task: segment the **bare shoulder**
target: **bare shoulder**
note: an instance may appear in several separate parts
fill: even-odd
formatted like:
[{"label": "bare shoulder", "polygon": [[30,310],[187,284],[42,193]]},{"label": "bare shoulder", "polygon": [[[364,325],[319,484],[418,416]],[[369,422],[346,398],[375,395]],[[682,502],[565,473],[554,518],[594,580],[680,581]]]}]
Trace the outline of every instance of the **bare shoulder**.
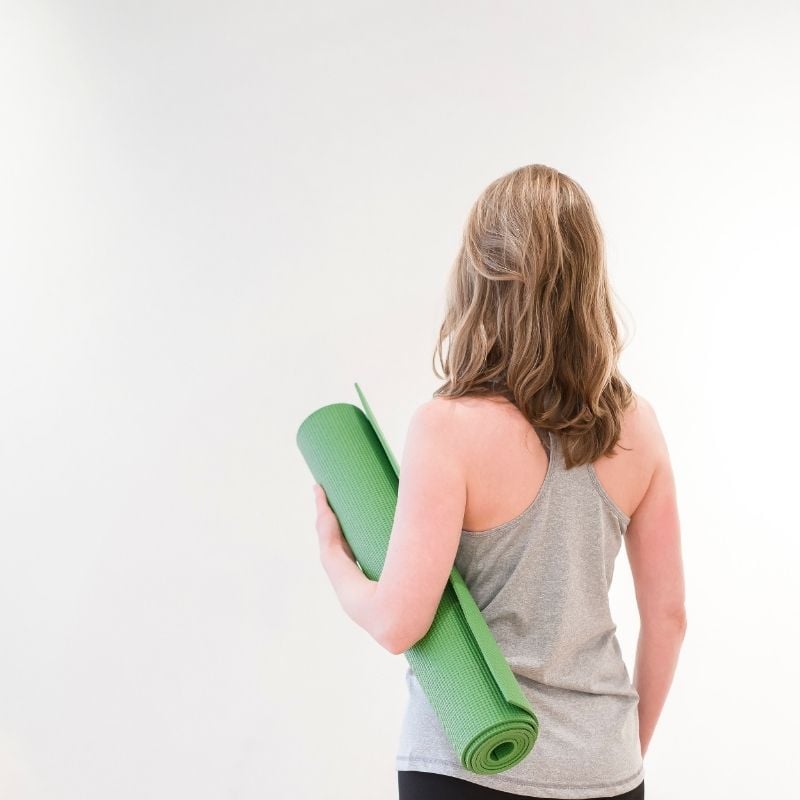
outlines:
[{"label": "bare shoulder", "polygon": [[459,402],[459,398],[449,398],[436,396],[416,406],[411,416],[407,434],[408,438],[428,440],[443,445],[455,446],[461,439],[460,432],[463,428],[463,420],[465,413],[463,403]]},{"label": "bare shoulder", "polygon": [[453,398],[437,396],[425,401],[417,406],[412,415],[412,419],[423,425],[436,425],[447,424],[456,417],[462,404],[459,402],[459,398]]},{"label": "bare shoulder", "polygon": [[424,439],[447,447],[453,453],[465,455],[475,448],[475,439],[492,428],[491,419],[493,415],[509,414],[508,404],[504,405],[483,398],[469,397],[448,397],[436,396],[418,405],[412,414],[407,434],[408,438],[417,440]]},{"label": "bare shoulder", "polygon": [[409,470],[419,474],[429,474],[433,469],[437,479],[445,479],[445,472],[461,478],[465,471],[467,447],[464,441],[463,431],[466,427],[464,421],[464,411],[457,399],[434,397],[416,406],[411,414],[403,446],[401,470],[405,476],[410,475]]},{"label": "bare shoulder", "polygon": [[442,439],[450,435],[455,426],[457,409],[453,403],[449,402],[446,398],[435,397],[416,406],[410,418],[408,429],[408,436],[422,436],[429,437],[433,436]]},{"label": "bare shoulder", "polygon": [[494,417],[498,418],[511,416],[519,418],[519,412],[513,404],[505,400],[492,397],[469,396],[457,397],[436,396],[419,405],[414,412],[414,417],[418,417],[420,421],[430,424],[470,425],[476,422],[485,422]]},{"label": "bare shoulder", "polygon": [[629,421],[638,429],[646,434],[650,434],[653,439],[662,439],[660,427],[657,415],[655,409],[649,400],[639,393],[634,393],[634,401],[627,413]]},{"label": "bare shoulder", "polygon": [[630,448],[633,452],[639,468],[644,470],[650,475],[660,466],[669,460],[667,444],[655,410],[652,404],[642,394],[634,393],[634,401],[625,413],[621,438],[619,443],[622,447]]},{"label": "bare shoulder", "polygon": [[623,414],[619,441],[612,454],[601,456],[594,464],[595,471],[606,490],[628,516],[633,517],[641,506],[647,492],[666,457],[666,444],[653,406],[646,398],[635,392],[633,401]]},{"label": "bare shoulder", "polygon": [[[655,409],[651,403],[641,395],[636,394],[634,402],[626,412],[620,445],[631,449],[629,456],[633,467],[639,475],[639,499],[634,516],[643,521],[652,513],[653,497],[660,498],[661,502],[675,503],[675,488],[668,446]],[[633,525],[631,533],[636,529]]]}]

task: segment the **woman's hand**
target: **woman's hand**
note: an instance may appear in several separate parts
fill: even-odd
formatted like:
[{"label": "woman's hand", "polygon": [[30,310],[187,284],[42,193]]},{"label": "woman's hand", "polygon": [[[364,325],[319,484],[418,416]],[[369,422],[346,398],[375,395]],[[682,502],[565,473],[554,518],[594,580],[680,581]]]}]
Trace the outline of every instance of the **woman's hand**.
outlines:
[{"label": "woman's hand", "polygon": [[386,620],[386,612],[376,602],[375,596],[378,582],[368,578],[359,565],[341,530],[338,518],[328,502],[327,497],[321,485],[314,484],[317,514],[316,526],[319,540],[320,556],[322,565],[330,580],[343,608],[350,618],[372,635],[377,642],[386,647],[385,633],[387,629]]},{"label": "woman's hand", "polygon": [[324,490],[320,484],[314,484],[313,489],[315,496],[317,513],[316,526],[319,541],[320,557],[323,562],[332,554],[342,551],[355,563],[356,559],[342,532],[338,519],[329,504]]}]

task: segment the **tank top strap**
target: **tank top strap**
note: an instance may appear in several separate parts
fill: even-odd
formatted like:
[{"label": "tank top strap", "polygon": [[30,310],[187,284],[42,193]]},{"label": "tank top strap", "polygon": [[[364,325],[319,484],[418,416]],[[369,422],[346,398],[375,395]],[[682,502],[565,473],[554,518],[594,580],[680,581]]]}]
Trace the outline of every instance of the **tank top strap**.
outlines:
[{"label": "tank top strap", "polygon": [[560,441],[556,433],[550,430],[546,432],[548,444],[548,457],[550,462],[548,470],[551,473],[565,471],[565,463]]},{"label": "tank top strap", "polygon": [[542,486],[542,491],[549,490],[550,485],[555,482],[563,482],[565,478],[570,478],[565,467],[565,463],[562,449],[557,434],[553,431],[536,428],[536,431],[546,451],[548,459],[546,474]]},{"label": "tank top strap", "polygon": [[620,522],[624,531],[630,522],[630,517],[622,511],[606,491],[597,476],[593,463],[586,463],[571,469],[567,469],[562,447],[557,434],[552,431],[546,431],[549,441],[548,455],[549,461],[546,481],[548,485],[558,482],[564,484],[568,484],[571,496],[577,500],[583,494],[587,494],[593,497],[599,496],[602,501]]},{"label": "tank top strap", "polygon": [[534,430],[539,438],[549,457],[551,451],[553,446],[553,439],[554,435],[551,431],[534,426]]},{"label": "tank top strap", "polygon": [[594,490],[590,483],[588,474],[589,466],[585,465],[571,469],[567,468],[563,449],[557,432],[551,430],[546,432],[548,443],[548,457],[547,484],[557,483],[570,485],[568,491],[580,494],[587,491],[591,494]]}]

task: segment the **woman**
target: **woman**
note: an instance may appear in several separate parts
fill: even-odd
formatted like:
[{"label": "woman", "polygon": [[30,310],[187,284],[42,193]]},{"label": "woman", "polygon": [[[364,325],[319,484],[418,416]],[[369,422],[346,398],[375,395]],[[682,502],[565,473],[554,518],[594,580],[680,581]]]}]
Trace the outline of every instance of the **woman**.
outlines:
[{"label": "woman", "polygon": [[[434,355],[434,373],[447,381],[412,416],[401,462],[397,507],[384,568],[378,581],[369,581],[356,565],[321,486],[315,485],[321,558],[345,611],[391,653],[403,653],[428,632],[453,564],[459,569],[535,712],[540,725],[536,745],[526,758],[505,772],[480,776],[463,768],[410,667],[405,671],[409,695],[396,760],[400,800],[504,798],[644,798],[644,757],[670,687],[686,627],[683,572],[675,488],[667,448],[652,407],[632,390],[617,368],[620,346],[606,269],[603,239],[590,199],[575,181],[554,169],[539,164],[522,167],[492,182],[473,205],[450,279],[447,308]],[[623,541],[631,567],[641,623],[633,681],[623,661],[607,599],[615,562]]]}]

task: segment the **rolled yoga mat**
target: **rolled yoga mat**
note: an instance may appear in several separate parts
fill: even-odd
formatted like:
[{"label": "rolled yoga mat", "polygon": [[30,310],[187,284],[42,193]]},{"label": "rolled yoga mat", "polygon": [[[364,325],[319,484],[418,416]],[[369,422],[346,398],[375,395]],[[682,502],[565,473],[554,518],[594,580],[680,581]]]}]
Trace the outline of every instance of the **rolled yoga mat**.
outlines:
[{"label": "rolled yoga mat", "polygon": [[[463,766],[478,775],[503,772],[521,761],[532,750],[538,735],[538,720],[459,572],[453,567],[430,629],[423,638],[404,653]],[[399,467],[358,384],[354,384],[365,411],[349,403],[337,403],[321,407],[304,419],[297,432],[296,441],[317,483],[323,487],[345,537],[366,577],[378,581],[384,564],[394,520],[399,481]]]}]

